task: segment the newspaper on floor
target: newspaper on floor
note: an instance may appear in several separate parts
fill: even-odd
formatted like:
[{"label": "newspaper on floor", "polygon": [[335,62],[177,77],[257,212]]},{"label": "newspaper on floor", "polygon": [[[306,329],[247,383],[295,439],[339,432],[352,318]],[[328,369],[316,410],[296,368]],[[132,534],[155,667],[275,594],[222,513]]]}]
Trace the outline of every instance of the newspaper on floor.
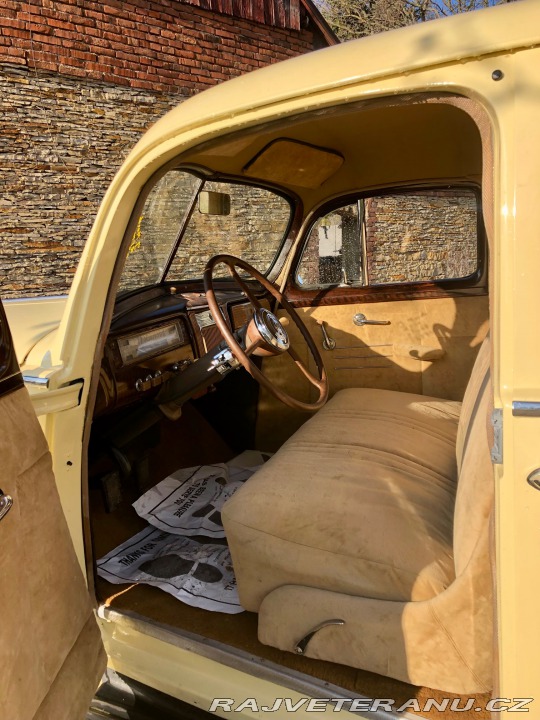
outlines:
[{"label": "newspaper on floor", "polygon": [[212,465],[206,465],[178,470],[142,495],[133,505],[137,513],[152,525],[167,532],[184,536],[203,536],[211,538],[223,538],[225,535],[221,519],[221,510],[226,500],[232,496],[237,490],[271,455],[254,451],[246,451],[229,462]]},{"label": "newspaper on floor", "polygon": [[150,526],[119,546],[97,562],[97,569],[100,576],[112,583],[143,583],[158,587],[189,605],[209,610],[232,614],[244,611],[238,600],[237,588],[228,547],[222,544],[200,543],[190,538],[170,534]]}]

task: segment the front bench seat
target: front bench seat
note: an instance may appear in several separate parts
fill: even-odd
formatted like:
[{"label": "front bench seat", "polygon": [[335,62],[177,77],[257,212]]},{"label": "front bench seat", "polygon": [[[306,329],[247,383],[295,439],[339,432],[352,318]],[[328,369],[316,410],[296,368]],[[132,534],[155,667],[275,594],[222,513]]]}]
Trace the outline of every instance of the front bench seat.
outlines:
[{"label": "front bench seat", "polygon": [[259,614],[259,640],[283,650],[295,651],[296,644],[319,624],[331,619],[343,619],[343,626],[327,626],[316,633],[308,643],[305,655],[372,671],[411,683],[463,694],[490,690],[492,667],[492,599],[489,554],[489,523],[493,494],[492,470],[488,432],[491,396],[489,377],[490,347],[486,339],[478,356],[462,405],[455,402],[386,390],[352,389],[341,391],[294,435],[224,506],[222,516],[232,555],[242,606]]}]

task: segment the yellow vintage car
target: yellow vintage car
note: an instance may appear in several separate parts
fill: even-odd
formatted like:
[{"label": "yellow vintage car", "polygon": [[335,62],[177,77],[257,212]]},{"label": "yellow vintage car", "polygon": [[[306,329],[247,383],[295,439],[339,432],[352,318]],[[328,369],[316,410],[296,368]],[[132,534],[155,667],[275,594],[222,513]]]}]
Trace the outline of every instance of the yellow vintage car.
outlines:
[{"label": "yellow vintage car", "polygon": [[107,678],[90,715],[132,717],[117,708],[137,701],[152,717],[257,716],[355,711],[361,717],[498,717],[502,711],[539,713],[540,615],[538,611],[540,526],[540,334],[538,330],[540,246],[540,3],[527,0],[330,47],[238,78],[190,99],[155,124],[134,148],[109,187],[87,243],[69,297],[6,301],[1,319],[0,368],[0,541],[2,546],[0,716],[16,720],[83,717],[108,660]]}]

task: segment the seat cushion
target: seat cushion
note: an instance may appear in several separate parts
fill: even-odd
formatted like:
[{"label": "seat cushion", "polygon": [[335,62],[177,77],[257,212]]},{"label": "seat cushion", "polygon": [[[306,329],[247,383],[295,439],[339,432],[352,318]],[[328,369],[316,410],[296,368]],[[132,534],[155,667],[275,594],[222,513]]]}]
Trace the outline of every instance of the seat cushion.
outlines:
[{"label": "seat cushion", "polygon": [[449,586],[455,577],[452,550],[453,515],[457,475],[455,449],[460,403],[398,392],[367,389],[350,389],[339,392],[318,414],[308,421],[224,506],[222,516],[235,567],[241,603],[246,609],[257,611],[264,597],[275,588],[288,584],[303,585],[354,595],[399,601],[430,599]]}]

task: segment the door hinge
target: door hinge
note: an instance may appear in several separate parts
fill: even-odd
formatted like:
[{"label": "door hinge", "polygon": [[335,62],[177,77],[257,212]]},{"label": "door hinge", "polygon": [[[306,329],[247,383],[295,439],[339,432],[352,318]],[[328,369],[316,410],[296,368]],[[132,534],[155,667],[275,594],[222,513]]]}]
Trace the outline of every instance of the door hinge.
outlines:
[{"label": "door hinge", "polygon": [[540,402],[520,401],[514,401],[512,404],[512,415],[519,417],[540,417]]},{"label": "door hinge", "polygon": [[491,451],[491,459],[493,464],[502,464],[503,460],[503,418],[502,409],[493,409],[491,416],[491,421],[494,433],[493,444]]}]

